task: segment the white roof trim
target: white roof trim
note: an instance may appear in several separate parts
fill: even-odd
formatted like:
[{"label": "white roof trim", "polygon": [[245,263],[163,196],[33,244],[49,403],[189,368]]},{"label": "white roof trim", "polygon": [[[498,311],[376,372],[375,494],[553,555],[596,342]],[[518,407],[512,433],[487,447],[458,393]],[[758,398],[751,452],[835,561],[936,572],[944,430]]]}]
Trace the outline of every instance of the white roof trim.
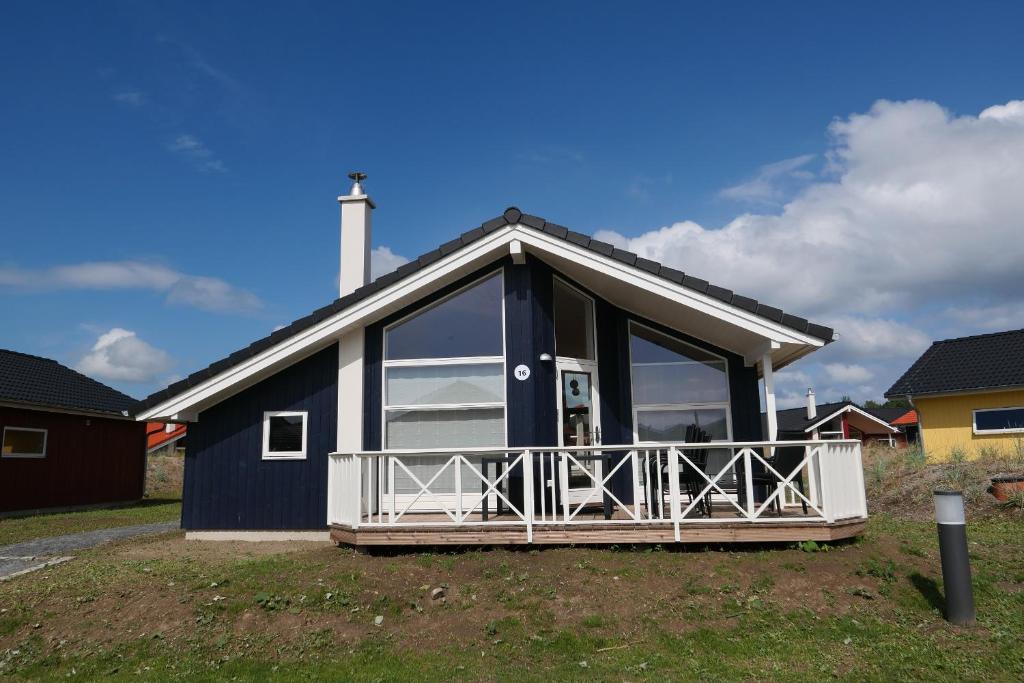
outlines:
[{"label": "white roof trim", "polygon": [[343,310],[216,375],[138,414],[136,419],[142,421],[162,419],[195,420],[197,413],[290,364],[327,346],[352,329],[384,316],[482,266],[485,259],[509,254],[511,242],[518,240],[525,246],[580,263],[632,285],[747,330],[770,341],[820,348],[826,342],[734,306],[580,246],[521,224],[504,227],[415,272]]},{"label": "white roof trim", "polygon": [[821,419],[805,429],[805,433],[812,431],[824,423],[845,412],[853,411],[858,413],[863,416],[868,418],[883,426],[892,433],[898,433],[899,430],[878,417],[863,410],[854,405],[847,405],[835,411],[831,414]]}]

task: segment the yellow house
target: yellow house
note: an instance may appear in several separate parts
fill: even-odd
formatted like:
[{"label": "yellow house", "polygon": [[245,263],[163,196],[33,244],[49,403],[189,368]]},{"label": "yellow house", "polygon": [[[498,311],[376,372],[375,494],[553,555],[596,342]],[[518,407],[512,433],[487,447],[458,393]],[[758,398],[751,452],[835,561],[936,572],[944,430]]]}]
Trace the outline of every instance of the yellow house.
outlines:
[{"label": "yellow house", "polygon": [[886,393],[887,398],[908,398],[918,413],[921,443],[929,458],[944,460],[960,453],[971,459],[988,452],[1024,458],[1024,329],[939,341],[935,342]]}]

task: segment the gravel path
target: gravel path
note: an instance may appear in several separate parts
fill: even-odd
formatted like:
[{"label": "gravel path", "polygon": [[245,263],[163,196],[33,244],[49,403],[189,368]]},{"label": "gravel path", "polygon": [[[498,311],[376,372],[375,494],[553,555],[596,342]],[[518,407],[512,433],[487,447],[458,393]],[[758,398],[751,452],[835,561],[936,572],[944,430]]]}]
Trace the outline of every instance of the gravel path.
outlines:
[{"label": "gravel path", "polygon": [[74,551],[90,548],[116,540],[131,538],[143,535],[161,533],[179,528],[179,522],[175,521],[104,529],[39,539],[0,547],[0,580],[29,571],[70,559],[69,555]]}]

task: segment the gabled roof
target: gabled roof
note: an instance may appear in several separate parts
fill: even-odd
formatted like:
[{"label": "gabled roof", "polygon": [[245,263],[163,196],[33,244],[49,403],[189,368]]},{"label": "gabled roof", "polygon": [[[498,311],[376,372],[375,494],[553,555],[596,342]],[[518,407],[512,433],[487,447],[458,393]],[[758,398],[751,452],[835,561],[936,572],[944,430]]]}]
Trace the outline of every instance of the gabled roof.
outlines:
[{"label": "gabled roof", "polygon": [[132,413],[138,403],[135,399],[50,359],[8,350],[0,350],[0,403],[23,404],[28,408],[51,408],[126,416]]},{"label": "gabled roof", "polygon": [[351,308],[409,279],[442,260],[469,249],[489,236],[508,227],[520,226],[537,231],[546,238],[553,238],[601,257],[605,257],[672,284],[725,304],[745,315],[753,316],[779,329],[785,329],[814,341],[817,346],[833,341],[833,329],[815,323],[723,288],[696,277],[668,267],[534,216],[523,213],[513,206],[498,217],[485,222],[450,241],[322,308],[198,371],[143,400],[141,406],[142,412],[163,403],[241,364]]},{"label": "gabled roof", "polygon": [[816,417],[808,419],[806,415],[806,407],[793,408],[777,411],[777,428],[780,433],[806,433],[822,423],[832,419],[843,412],[855,412],[877,423],[890,431],[896,431],[889,425],[889,421],[869,411],[864,410],[851,401],[816,404]]},{"label": "gabled roof", "polygon": [[941,393],[1006,388],[1024,385],[1024,329],[936,341],[921,356],[886,393],[886,397],[912,396]]}]

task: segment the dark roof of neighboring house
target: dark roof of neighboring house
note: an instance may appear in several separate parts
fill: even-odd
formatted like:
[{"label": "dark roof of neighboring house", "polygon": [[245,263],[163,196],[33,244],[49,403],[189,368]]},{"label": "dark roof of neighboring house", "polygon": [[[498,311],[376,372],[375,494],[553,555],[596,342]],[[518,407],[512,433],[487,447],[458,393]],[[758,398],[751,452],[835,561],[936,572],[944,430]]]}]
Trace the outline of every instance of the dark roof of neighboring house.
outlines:
[{"label": "dark roof of neighboring house", "polygon": [[138,403],[135,399],[50,359],[8,350],[0,350],[0,402],[24,404],[35,407],[69,409],[122,415],[124,410],[131,414]]},{"label": "dark roof of neighboring house", "polygon": [[807,428],[847,406],[854,403],[848,402],[836,402],[817,404],[817,416],[812,419],[806,418],[806,406],[776,411],[778,432],[798,432],[803,433]]},{"label": "dark roof of neighboring house", "polygon": [[142,400],[140,409],[148,408],[216,375],[343,310],[410,275],[508,225],[521,224],[559,238],[603,256],[609,257],[693,290],[722,301],[828,343],[833,340],[833,330],[738,294],[700,279],[573,231],[539,217],[522,213],[518,208],[510,207],[500,216],[485,222],[458,237],[386,274],[279,330]]},{"label": "dark roof of neighboring house", "polygon": [[1024,386],[1024,329],[936,341],[922,355],[885,394],[889,397]]}]

